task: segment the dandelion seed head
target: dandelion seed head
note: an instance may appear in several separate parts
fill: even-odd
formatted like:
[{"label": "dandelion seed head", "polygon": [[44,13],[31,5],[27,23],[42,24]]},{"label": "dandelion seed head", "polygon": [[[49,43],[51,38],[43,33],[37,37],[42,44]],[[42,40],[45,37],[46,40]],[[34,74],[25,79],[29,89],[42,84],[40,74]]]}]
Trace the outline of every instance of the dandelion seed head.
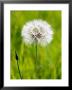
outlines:
[{"label": "dandelion seed head", "polygon": [[53,37],[53,32],[51,27],[46,21],[40,20],[32,20],[34,21],[30,21],[25,24],[22,29],[21,36],[23,37],[23,41],[27,44],[31,44],[35,42],[36,42],[42,46],[45,46],[52,41]]}]

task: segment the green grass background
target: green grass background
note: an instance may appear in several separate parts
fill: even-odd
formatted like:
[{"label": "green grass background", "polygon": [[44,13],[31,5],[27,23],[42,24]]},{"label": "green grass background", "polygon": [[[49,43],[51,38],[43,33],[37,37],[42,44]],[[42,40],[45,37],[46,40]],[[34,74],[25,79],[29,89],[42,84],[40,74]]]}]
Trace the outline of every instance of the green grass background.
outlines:
[{"label": "green grass background", "polygon": [[[11,79],[20,79],[20,77],[18,71],[17,63],[15,55],[15,50],[18,56],[19,60],[20,71],[23,79],[61,79],[61,75],[62,73],[61,68],[62,70],[61,66],[62,68],[61,63],[62,65],[61,56],[61,11],[12,11],[10,12],[10,16],[11,32],[10,30],[11,36],[11,40],[10,44],[11,48],[11,52],[10,69],[10,75]],[[27,22],[35,19],[41,19],[46,21],[50,24],[52,28],[54,33],[52,42],[45,47],[38,46],[37,51],[38,56],[37,63],[35,66],[35,60],[36,62],[35,56],[36,50],[35,45],[25,45],[22,40],[21,33],[23,25],[27,23],[25,22]],[[35,67],[39,68],[36,71]]]}]

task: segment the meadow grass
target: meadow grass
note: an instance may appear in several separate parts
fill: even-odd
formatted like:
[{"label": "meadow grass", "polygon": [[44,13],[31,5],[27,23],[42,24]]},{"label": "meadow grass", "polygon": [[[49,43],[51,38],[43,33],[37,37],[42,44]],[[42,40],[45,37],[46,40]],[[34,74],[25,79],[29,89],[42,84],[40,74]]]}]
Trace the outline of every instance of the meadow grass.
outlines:
[{"label": "meadow grass", "polygon": [[[11,37],[10,48],[11,54],[10,67],[11,65],[10,70],[10,78],[13,79],[20,79],[19,71],[18,70],[16,58],[15,53],[16,52],[18,56],[18,60],[20,71],[21,74],[23,79],[61,79],[62,70],[61,72],[62,65],[61,54],[61,11],[11,11],[10,14],[10,22],[11,26],[10,28],[11,32],[10,30]],[[22,40],[21,33],[24,23],[25,24],[29,21],[33,20],[35,19],[40,19],[44,20],[50,24],[52,28],[54,33],[52,42],[45,47],[42,47],[38,45],[37,48],[37,64],[36,62],[37,71],[35,68],[35,61],[36,49],[34,44],[30,45],[25,45]]]}]

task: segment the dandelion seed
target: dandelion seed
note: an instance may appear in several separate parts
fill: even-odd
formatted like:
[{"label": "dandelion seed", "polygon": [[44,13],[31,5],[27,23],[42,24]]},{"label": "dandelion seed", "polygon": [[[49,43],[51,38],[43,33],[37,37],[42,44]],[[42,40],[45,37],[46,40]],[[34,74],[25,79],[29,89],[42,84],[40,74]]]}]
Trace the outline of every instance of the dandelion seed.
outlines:
[{"label": "dandelion seed", "polygon": [[42,45],[40,46],[45,46],[52,41],[53,37],[53,32],[51,27],[46,21],[40,20],[32,20],[34,21],[30,21],[26,23],[23,27],[21,34],[23,38],[23,41],[27,44],[31,44],[35,42],[38,42],[36,43]]}]

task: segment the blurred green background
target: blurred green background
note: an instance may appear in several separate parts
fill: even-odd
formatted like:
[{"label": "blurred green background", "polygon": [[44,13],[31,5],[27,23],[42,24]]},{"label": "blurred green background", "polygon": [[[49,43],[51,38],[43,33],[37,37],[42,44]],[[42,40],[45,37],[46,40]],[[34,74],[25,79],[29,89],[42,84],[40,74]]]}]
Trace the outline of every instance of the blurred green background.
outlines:
[{"label": "blurred green background", "polygon": [[[11,33],[10,31],[11,35],[11,40],[10,44],[11,48],[11,53],[10,70],[10,78],[13,79],[20,79],[19,73],[18,70],[16,58],[15,53],[15,50],[18,56],[18,60],[21,74],[23,79],[61,79],[62,70],[61,72],[62,67],[61,64],[62,64],[61,57],[61,11],[11,11],[10,14],[10,15]],[[37,64],[35,64],[36,60],[35,57],[36,59],[36,50],[35,45],[30,45],[32,46],[26,45],[24,44],[21,36],[21,32],[24,24],[25,24],[29,21],[33,20],[35,19],[41,19],[46,21],[50,24],[52,28],[54,33],[52,42],[45,47],[42,47],[38,45],[37,50]],[[37,69],[35,68],[36,66],[37,68]]]}]

